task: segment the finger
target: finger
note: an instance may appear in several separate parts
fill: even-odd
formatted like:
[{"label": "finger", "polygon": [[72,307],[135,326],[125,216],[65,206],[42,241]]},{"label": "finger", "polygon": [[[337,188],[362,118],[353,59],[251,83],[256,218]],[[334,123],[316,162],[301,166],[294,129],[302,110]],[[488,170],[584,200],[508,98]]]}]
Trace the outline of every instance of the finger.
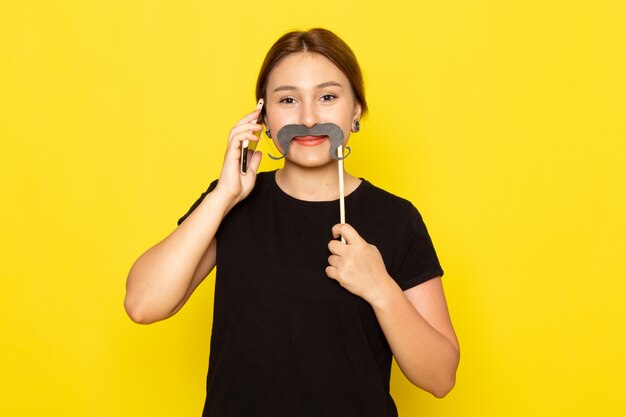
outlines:
[{"label": "finger", "polygon": [[245,131],[238,132],[237,134],[233,135],[232,139],[235,141],[241,142],[245,140],[257,141],[261,138],[252,131],[248,130],[243,130]]},{"label": "finger", "polygon": [[233,154],[240,151],[241,143],[245,140],[256,142],[260,139],[252,133],[248,131],[244,131],[239,133],[232,138],[229,142],[228,147],[228,152]]},{"label": "finger", "polygon": [[365,241],[352,226],[346,223],[347,224],[336,224],[332,229],[333,236],[337,237],[342,236],[347,240],[347,244],[353,244],[362,242],[366,242]]},{"label": "finger", "polygon": [[250,122],[246,123],[244,123],[240,125],[236,126],[233,127],[230,132],[231,136],[232,136],[243,131],[258,131],[262,129],[263,125],[258,123]]},{"label": "finger", "polygon": [[256,132],[260,132],[263,128],[264,127],[260,124],[251,123],[247,123],[239,126],[234,127],[229,133],[229,137],[228,142],[230,143],[235,136],[239,134],[247,132],[249,133]]},{"label": "finger", "polygon": [[336,268],[339,267],[340,261],[341,260],[340,256],[334,255],[332,255],[328,257],[328,260],[329,266],[332,266]]},{"label": "finger", "polygon": [[239,126],[243,124],[248,123],[255,122],[259,116],[260,110],[256,109],[255,110],[250,113],[249,113],[239,120],[235,125],[235,126]]},{"label": "finger", "polygon": [[258,171],[258,168],[262,159],[262,152],[258,151],[255,151],[249,164],[249,168],[255,175]]},{"label": "finger", "polygon": [[336,268],[332,266],[327,266],[325,270],[326,274],[328,277],[336,280],[338,276],[337,273],[337,268]]},{"label": "finger", "polygon": [[234,137],[232,141],[229,142],[225,155],[225,164],[227,160],[239,164],[241,156],[242,143],[244,140],[255,141],[260,140],[256,136],[247,132],[243,132],[238,135]]},{"label": "finger", "polygon": [[341,256],[345,253],[346,245],[340,241],[335,240],[331,240],[328,245],[329,250],[332,254]]}]

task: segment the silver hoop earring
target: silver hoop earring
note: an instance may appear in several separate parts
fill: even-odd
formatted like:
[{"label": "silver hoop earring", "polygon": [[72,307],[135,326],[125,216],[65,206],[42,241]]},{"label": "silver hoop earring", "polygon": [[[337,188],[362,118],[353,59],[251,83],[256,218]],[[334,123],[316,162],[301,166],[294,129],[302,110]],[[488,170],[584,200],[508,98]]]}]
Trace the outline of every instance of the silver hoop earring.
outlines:
[{"label": "silver hoop earring", "polygon": [[356,133],[360,131],[360,122],[359,120],[355,120],[353,123],[352,132]]}]

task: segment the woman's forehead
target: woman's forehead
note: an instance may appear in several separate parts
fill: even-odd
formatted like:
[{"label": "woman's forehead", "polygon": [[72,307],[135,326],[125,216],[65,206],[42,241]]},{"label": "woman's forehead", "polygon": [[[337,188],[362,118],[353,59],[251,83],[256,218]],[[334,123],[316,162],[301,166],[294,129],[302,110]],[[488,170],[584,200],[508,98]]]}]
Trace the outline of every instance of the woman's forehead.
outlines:
[{"label": "woman's forehead", "polygon": [[318,53],[302,52],[290,54],[281,60],[271,72],[268,79],[267,91],[271,93],[276,89],[287,89],[282,87],[306,88],[327,87],[333,83],[338,86],[344,86],[350,84],[347,78],[342,72],[334,63],[324,56]]}]

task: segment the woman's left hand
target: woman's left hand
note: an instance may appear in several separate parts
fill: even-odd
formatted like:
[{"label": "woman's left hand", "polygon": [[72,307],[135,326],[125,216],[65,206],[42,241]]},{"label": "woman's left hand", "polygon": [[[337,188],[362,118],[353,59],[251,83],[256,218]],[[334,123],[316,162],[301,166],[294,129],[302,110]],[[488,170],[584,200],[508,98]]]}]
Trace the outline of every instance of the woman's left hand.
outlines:
[{"label": "woman's left hand", "polygon": [[326,268],[327,277],[337,280],[340,285],[352,293],[359,296],[373,305],[384,297],[391,284],[395,282],[388,274],[382,257],[378,249],[363,239],[350,224],[337,224],[331,229],[335,238],[343,236],[347,243],[336,240],[330,241],[328,245],[331,255],[328,259],[329,264]]}]

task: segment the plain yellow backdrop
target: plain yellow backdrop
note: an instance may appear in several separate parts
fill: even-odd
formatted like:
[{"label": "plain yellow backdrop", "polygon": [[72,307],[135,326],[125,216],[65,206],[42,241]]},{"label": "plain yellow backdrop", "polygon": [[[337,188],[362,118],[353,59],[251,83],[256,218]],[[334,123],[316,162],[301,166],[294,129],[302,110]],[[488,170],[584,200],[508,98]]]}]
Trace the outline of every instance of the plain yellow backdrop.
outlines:
[{"label": "plain yellow backdrop", "polygon": [[[624,1],[373,1],[257,2],[92,0],[58,1],[0,1],[0,173],[1,177],[0,416],[198,416],[202,406],[211,327],[213,276],[208,278],[177,317],[147,327],[128,320],[122,306],[126,276],[135,258],[166,235],[219,171],[228,131],[237,119],[254,108],[254,82],[265,52],[282,33],[295,28],[326,27],[343,37],[356,53],[363,67],[371,113],[352,140],[347,170],[412,201],[423,214],[443,264],[446,294],[463,353],[456,387],[443,401],[412,387],[394,367],[391,390],[402,416],[551,416],[626,415],[623,398],[626,273],[626,7]],[[262,171],[281,166],[265,157]],[[266,141],[260,150],[272,150]]]}]

